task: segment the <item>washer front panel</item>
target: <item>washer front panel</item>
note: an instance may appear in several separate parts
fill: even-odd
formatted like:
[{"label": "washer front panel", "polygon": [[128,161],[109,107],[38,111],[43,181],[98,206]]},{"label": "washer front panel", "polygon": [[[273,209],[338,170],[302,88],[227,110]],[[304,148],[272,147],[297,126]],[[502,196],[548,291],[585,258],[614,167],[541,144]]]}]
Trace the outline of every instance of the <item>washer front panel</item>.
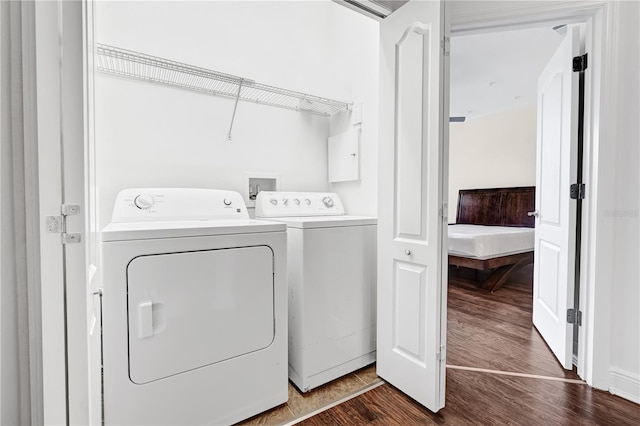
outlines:
[{"label": "washer front panel", "polygon": [[129,358],[129,377],[135,384],[144,384],[209,365],[268,347],[274,339],[274,306],[273,251],[267,246],[246,247],[140,256],[133,259],[127,267],[127,287]]}]

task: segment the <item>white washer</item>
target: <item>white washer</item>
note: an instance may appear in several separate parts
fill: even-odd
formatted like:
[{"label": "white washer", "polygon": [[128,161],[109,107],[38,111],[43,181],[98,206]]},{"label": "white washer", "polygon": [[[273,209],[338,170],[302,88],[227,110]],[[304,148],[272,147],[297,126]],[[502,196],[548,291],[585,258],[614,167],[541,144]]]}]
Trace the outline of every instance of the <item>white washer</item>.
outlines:
[{"label": "white washer", "polygon": [[103,276],[102,322],[103,336],[104,424],[230,424],[249,417],[287,401],[286,233],[284,225],[249,219],[241,194],[230,191],[167,188],[163,189],[131,189],[120,192],[116,200],[112,222],[102,232]]},{"label": "white washer", "polygon": [[258,193],[256,204],[256,218],[279,221],[287,224],[287,239],[289,306],[289,377],[299,389],[305,392],[371,363],[376,359],[376,218],[346,215],[339,197],[333,193],[263,192]]}]

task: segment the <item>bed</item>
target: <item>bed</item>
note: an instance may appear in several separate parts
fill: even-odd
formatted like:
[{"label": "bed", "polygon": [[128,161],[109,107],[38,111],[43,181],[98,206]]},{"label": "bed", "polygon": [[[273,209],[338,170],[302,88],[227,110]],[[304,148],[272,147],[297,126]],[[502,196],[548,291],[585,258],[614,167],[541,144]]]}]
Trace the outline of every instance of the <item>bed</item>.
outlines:
[{"label": "bed", "polygon": [[476,189],[459,191],[456,219],[456,224],[449,225],[449,265],[474,269],[480,271],[490,271],[488,277],[482,281],[482,288],[492,292],[498,290],[507,280],[511,274],[520,268],[533,262],[534,233],[535,219],[526,213],[535,210],[535,187],[516,187],[512,188]]}]

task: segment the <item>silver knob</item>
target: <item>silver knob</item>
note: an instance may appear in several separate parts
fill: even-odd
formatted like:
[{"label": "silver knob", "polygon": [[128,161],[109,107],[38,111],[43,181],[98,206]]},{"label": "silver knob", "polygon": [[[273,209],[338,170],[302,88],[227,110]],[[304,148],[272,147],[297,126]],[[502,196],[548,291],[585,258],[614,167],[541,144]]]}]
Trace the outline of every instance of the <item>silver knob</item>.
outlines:
[{"label": "silver knob", "polygon": [[333,199],[330,197],[324,197],[323,200],[322,200],[325,206],[331,208],[329,207],[333,207],[334,203]]},{"label": "silver knob", "polygon": [[230,199],[225,198],[223,201],[224,205],[229,206],[233,203],[232,202]]},{"label": "silver knob", "polygon": [[282,200],[283,204],[286,206],[288,206],[289,200],[285,198],[283,199]]},{"label": "silver knob", "polygon": [[298,199],[294,199],[294,201],[296,205],[300,205],[300,200]]},{"label": "silver knob", "polygon": [[278,204],[278,203],[277,199],[270,199],[270,203],[275,206]]},{"label": "silver knob", "polygon": [[539,215],[538,211],[533,211],[531,212],[527,212],[527,214],[530,218],[532,216],[538,218],[539,216]]},{"label": "silver knob", "polygon": [[411,250],[407,249],[403,252],[407,255],[411,255]]},{"label": "silver knob", "polygon": [[306,200],[305,198],[305,202],[308,206],[309,205],[311,204],[311,200],[307,198]]}]

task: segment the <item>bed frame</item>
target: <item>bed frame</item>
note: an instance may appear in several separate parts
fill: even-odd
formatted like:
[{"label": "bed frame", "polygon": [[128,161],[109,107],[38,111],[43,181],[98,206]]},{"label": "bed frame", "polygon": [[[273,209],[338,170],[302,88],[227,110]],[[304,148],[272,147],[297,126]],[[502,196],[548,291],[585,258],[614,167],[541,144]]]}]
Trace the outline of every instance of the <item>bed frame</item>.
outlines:
[{"label": "bed frame", "polygon": [[[507,188],[459,190],[456,224],[468,224],[519,227],[535,227],[535,219],[526,213],[535,210],[535,187],[514,187]],[[484,271],[493,271],[482,283],[482,288],[493,292],[499,289],[513,272],[522,267],[533,262],[533,251],[522,253],[492,258],[483,260],[453,255],[448,256],[449,265],[474,269]]]}]

